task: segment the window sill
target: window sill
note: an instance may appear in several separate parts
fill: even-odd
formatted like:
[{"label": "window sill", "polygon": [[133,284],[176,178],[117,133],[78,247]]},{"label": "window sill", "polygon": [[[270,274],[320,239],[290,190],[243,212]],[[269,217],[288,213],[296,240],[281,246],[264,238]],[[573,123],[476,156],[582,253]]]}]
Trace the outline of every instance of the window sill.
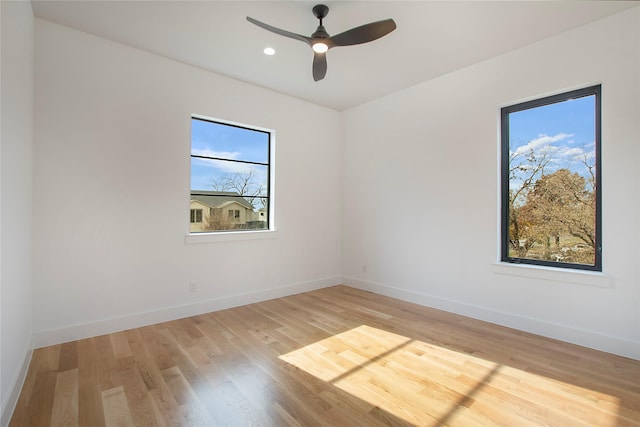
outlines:
[{"label": "window sill", "polygon": [[613,279],[606,274],[599,272],[576,270],[566,270],[549,267],[519,264],[504,263],[500,262],[492,265],[492,273],[530,278],[544,280],[607,288],[613,288]]},{"label": "window sill", "polygon": [[277,232],[273,230],[263,230],[261,231],[247,231],[229,232],[207,233],[190,233],[185,236],[185,244],[201,244],[235,241],[260,240],[267,239],[275,239],[277,236]]}]

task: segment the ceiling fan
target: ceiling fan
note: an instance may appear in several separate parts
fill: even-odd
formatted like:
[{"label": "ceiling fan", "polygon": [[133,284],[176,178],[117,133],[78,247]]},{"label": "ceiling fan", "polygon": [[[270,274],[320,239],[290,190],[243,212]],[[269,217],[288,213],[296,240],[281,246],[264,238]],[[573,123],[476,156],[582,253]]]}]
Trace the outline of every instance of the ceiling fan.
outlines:
[{"label": "ceiling fan", "polygon": [[312,12],[319,20],[319,25],[314,33],[309,37],[298,34],[274,27],[247,16],[248,21],[262,28],[277,34],[305,42],[312,47],[314,54],[312,72],[315,81],[321,80],[325,77],[327,69],[326,52],[333,47],[356,45],[366,43],[375,40],[384,36],[396,29],[396,25],[393,19],[388,19],[374,22],[350,29],[334,36],[330,36],[323,25],[323,20],[327,15],[330,9],[325,5],[319,4],[313,7]]}]

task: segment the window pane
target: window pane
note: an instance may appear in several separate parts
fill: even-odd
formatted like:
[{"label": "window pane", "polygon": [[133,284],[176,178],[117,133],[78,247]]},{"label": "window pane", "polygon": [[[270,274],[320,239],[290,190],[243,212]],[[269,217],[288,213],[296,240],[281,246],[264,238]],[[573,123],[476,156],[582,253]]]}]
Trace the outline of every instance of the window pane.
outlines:
[{"label": "window pane", "polygon": [[548,102],[542,100],[503,109],[503,260],[537,264],[596,269],[600,268],[599,196],[598,189],[599,116],[597,95],[599,86],[554,97]]},{"label": "window pane", "polygon": [[269,203],[267,198],[254,198],[252,199],[238,196],[231,193],[211,192],[192,192],[191,197],[192,206],[195,203],[209,208],[199,211],[199,220],[202,224],[192,226],[191,232],[227,231],[232,230],[245,230],[268,229],[268,205]]},{"label": "window pane", "polygon": [[266,164],[269,160],[269,133],[260,131],[197,119],[192,119],[192,137],[191,154],[201,156],[262,163]]},{"label": "window pane", "polygon": [[236,192],[240,195],[250,196],[251,197],[267,195],[268,176],[268,166],[233,162],[221,160],[214,160],[191,157],[191,190],[216,191],[227,191]]}]

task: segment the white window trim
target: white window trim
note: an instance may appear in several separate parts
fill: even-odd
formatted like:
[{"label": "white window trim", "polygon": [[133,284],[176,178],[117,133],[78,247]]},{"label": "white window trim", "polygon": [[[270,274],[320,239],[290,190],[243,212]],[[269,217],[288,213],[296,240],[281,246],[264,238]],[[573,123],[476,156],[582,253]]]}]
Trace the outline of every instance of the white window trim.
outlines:
[{"label": "white window trim", "polygon": [[[491,265],[491,270],[493,274],[498,274],[540,280],[546,280],[565,284],[589,286],[604,288],[614,288],[614,282],[613,277],[603,272],[592,271],[588,270],[570,269],[534,265],[530,264],[520,264],[500,261],[501,251],[501,235],[502,229],[500,216],[498,215],[496,226],[497,233],[496,238],[497,244],[496,251],[498,259],[495,263]],[[496,212],[500,212],[501,206],[501,176],[499,168],[496,176],[497,200]],[[498,108],[497,121],[497,161],[500,165],[501,157],[500,114]]]},{"label": "white window trim", "polygon": [[[219,119],[197,114],[190,114],[190,121],[194,118],[228,124],[234,126],[246,127],[248,126],[253,129],[270,133],[269,173],[269,186],[270,190],[269,199],[269,229],[261,230],[223,231],[202,233],[204,232],[194,233],[189,232],[190,223],[187,224],[187,231],[185,237],[185,245],[215,243],[234,241],[243,241],[273,239],[277,238],[278,234],[276,230],[274,201],[275,197],[275,161],[276,131],[273,129],[260,127],[227,120]],[[189,160],[191,153],[191,142],[189,142]],[[190,184],[185,193],[190,194]]]},{"label": "white window trim", "polygon": [[278,234],[276,230],[252,230],[250,231],[234,231],[222,232],[200,233],[188,233],[185,237],[185,244],[189,245],[192,244],[197,244],[216,243],[234,241],[262,240],[267,239],[276,239]]},{"label": "white window trim", "polygon": [[586,270],[566,269],[552,267],[523,264],[518,264],[502,262],[496,262],[492,267],[492,273],[535,279],[574,284],[607,288],[613,288],[613,278],[605,273]]}]

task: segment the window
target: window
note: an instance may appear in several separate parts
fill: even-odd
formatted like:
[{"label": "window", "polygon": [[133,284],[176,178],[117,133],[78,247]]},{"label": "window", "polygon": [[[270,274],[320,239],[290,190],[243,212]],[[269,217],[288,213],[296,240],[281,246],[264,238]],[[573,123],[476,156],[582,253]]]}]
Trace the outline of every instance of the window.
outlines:
[{"label": "window", "polygon": [[[191,120],[191,181],[190,192],[192,216],[190,233],[257,230],[270,229],[271,195],[271,155],[273,140],[273,131],[201,117],[193,116]],[[193,225],[193,208],[203,206],[205,214],[201,219],[202,224]]]},{"label": "window", "polygon": [[506,262],[589,270],[602,271],[601,224],[600,99],[601,89],[599,85],[501,108],[501,190],[502,204],[501,261]]},{"label": "window", "polygon": [[202,209],[191,209],[190,212],[190,222],[193,223],[201,223],[202,221]]}]

